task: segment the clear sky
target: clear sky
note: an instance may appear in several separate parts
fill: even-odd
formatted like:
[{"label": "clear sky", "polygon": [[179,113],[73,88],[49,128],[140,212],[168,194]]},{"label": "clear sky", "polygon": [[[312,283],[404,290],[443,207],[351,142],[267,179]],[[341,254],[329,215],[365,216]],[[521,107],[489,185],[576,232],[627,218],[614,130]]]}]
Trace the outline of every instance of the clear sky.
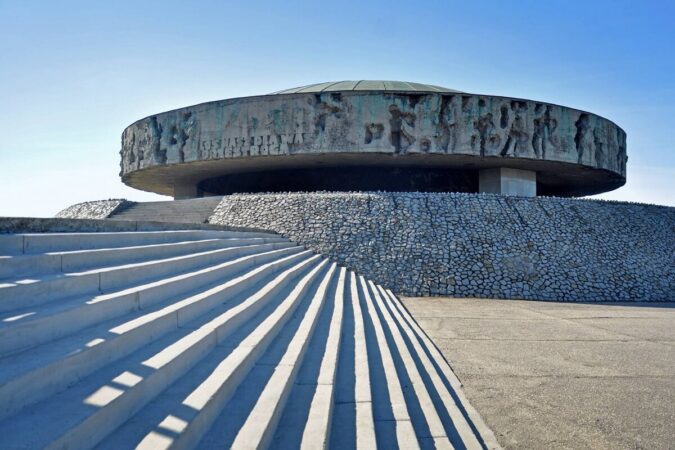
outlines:
[{"label": "clear sky", "polygon": [[68,205],[81,201],[122,197],[136,201],[164,198],[128,188],[118,179],[120,134],[127,125],[150,114],[211,100],[265,93],[317,82],[354,79],[389,79],[430,83],[464,91],[536,99],[594,112],[618,123],[628,134],[628,183],[622,188],[600,198],[675,205],[675,0],[458,1],[244,1],[62,1],[0,0],[0,215],[49,217]]}]

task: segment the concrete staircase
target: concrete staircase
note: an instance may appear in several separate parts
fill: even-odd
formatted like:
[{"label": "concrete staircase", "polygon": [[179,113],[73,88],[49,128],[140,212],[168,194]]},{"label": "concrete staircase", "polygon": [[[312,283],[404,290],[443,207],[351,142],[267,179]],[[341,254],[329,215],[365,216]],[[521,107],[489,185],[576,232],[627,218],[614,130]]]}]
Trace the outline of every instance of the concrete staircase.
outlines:
[{"label": "concrete staircase", "polygon": [[471,448],[498,447],[494,437],[465,399],[460,384],[435,347],[391,291],[273,234],[220,231],[134,232],[0,235],[0,300],[0,448],[30,448],[67,449],[186,448]]},{"label": "concrete staircase", "polygon": [[223,197],[207,197],[200,198],[181,200],[136,203],[113,214],[109,217],[116,220],[147,221],[153,221],[179,223],[206,223]]}]

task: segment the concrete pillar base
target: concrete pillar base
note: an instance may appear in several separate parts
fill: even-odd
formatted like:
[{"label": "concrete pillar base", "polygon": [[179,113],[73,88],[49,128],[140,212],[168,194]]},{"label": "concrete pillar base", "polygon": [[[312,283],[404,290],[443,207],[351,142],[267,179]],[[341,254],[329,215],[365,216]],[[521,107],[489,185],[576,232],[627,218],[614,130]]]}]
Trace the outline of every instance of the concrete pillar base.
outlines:
[{"label": "concrete pillar base", "polygon": [[479,192],[514,196],[531,197],[535,197],[537,193],[536,190],[536,172],[532,171],[508,168],[495,168],[491,169],[484,169],[479,172]]}]

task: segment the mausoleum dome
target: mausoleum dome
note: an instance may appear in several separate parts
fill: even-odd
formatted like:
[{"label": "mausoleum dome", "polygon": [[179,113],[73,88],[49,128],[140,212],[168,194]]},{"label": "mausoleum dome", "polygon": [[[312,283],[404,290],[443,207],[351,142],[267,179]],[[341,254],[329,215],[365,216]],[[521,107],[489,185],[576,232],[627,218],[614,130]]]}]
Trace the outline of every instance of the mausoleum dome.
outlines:
[{"label": "mausoleum dome", "polygon": [[574,196],[594,194],[615,189],[625,184],[626,162],[626,134],[616,124],[595,114],[545,102],[488,95],[472,94],[427,84],[397,81],[363,80],[322,83],[279,91],[272,94],[214,101],[153,115],[130,125],[122,134],[121,179],[134,188],[184,198],[241,192],[342,191],[484,192],[525,196],[543,195]]},{"label": "mausoleum dome", "polygon": [[439,86],[412,82],[381,80],[358,80],[354,81],[340,81],[319,83],[275,92],[270,95],[283,94],[306,93],[335,92],[344,91],[371,91],[394,92],[421,92],[460,93],[460,91],[454,90]]}]

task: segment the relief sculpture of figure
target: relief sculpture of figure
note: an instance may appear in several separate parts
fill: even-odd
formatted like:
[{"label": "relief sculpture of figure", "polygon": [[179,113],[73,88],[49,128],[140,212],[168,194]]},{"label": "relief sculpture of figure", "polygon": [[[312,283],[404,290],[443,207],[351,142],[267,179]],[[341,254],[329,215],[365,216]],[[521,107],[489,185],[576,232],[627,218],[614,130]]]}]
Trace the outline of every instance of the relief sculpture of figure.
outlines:
[{"label": "relief sculpture of figure", "polygon": [[155,116],[145,120],[143,126],[141,134],[142,138],[138,141],[140,147],[138,152],[139,168],[143,167],[142,162],[153,165],[166,163],[166,149],[161,148],[162,127]]},{"label": "relief sculpture of figure", "polygon": [[[557,126],[557,120],[551,117],[550,110],[550,106],[546,106],[544,113],[539,117],[535,118],[533,122],[534,126],[534,130],[532,140],[532,144],[535,154],[538,158],[545,159],[547,149],[557,147],[554,136]],[[542,105],[539,104],[535,110],[540,108]]]},{"label": "relief sculpture of figure", "polygon": [[588,114],[582,113],[579,118],[575,123],[575,126],[577,131],[574,139],[578,156],[578,163],[581,165],[585,154],[591,154],[594,144],[594,137]]},{"label": "relief sculpture of figure", "polygon": [[488,113],[478,118],[474,123],[474,128],[478,133],[472,141],[474,145],[478,142],[481,156],[486,156],[486,150],[491,152],[499,148],[501,142],[501,138],[493,121],[493,115],[489,111]]},{"label": "relief sculpture of figure", "polygon": [[626,152],[626,134],[621,131],[622,130],[617,129],[617,148],[615,160],[616,162],[616,169],[620,174],[625,174],[627,157]]},{"label": "relief sculpture of figure", "polygon": [[437,150],[447,153],[452,153],[455,148],[457,140],[457,117],[455,96],[443,96],[441,100],[441,106],[438,118],[433,121],[438,131],[435,140]]},{"label": "relief sculpture of figure", "polygon": [[314,122],[315,130],[314,132],[319,142],[325,142],[331,145],[338,145],[340,139],[342,139],[347,132],[346,114],[344,113],[345,106],[339,93],[316,94],[316,102],[314,106],[315,114]]},{"label": "relief sculpture of figure", "polygon": [[593,138],[595,150],[594,154],[596,167],[602,168],[606,167],[607,163],[606,156],[607,145],[606,136],[603,129],[599,128],[594,128],[593,133]]},{"label": "relief sculpture of figure", "polygon": [[196,123],[194,118],[191,112],[187,112],[182,115],[182,119],[179,125],[179,131],[177,137],[177,142],[179,146],[179,152],[180,156],[184,161],[185,157],[185,147],[188,141],[194,134]]},{"label": "relief sculpture of figure", "polygon": [[616,160],[617,168],[620,173],[625,174],[626,169],[626,165],[628,157],[625,152],[620,149],[617,153]]},{"label": "relief sculpture of figure", "polygon": [[[194,133],[195,125],[195,121],[193,117],[192,112],[188,111],[181,114],[180,118],[176,124],[176,118],[165,125],[166,132],[163,133],[160,143],[160,147],[165,155],[171,156],[171,160],[181,163],[186,160],[185,153],[185,147],[189,139]],[[200,155],[200,158],[208,158],[210,155]]]},{"label": "relief sculpture of figure", "polygon": [[126,167],[123,167],[124,171],[135,170],[139,167],[136,164],[137,159],[135,154],[136,150],[136,145],[135,128],[129,128],[123,133],[122,142],[122,160]]},{"label": "relief sculpture of figure", "polygon": [[474,112],[474,97],[462,95],[458,101],[459,102],[458,109],[460,112],[457,118],[456,131],[455,135],[456,137],[455,150],[465,154],[469,150],[473,153],[476,142],[475,130],[474,125],[474,120],[476,116]]},{"label": "relief sculpture of figure", "polygon": [[397,105],[390,105],[389,108],[390,117],[389,121],[390,127],[390,141],[395,149],[395,154],[404,154],[409,147],[415,142],[414,131],[415,121],[416,117],[414,113],[406,112],[402,112]]},{"label": "relief sculpture of figure", "polygon": [[510,156],[519,156],[518,153],[527,148],[529,137],[527,131],[526,122],[523,116],[528,108],[526,102],[514,100],[515,101],[511,101],[511,110],[514,114],[512,121],[511,121],[505,144],[500,153],[501,157]]},{"label": "relief sculpture of figure", "polygon": [[146,119],[138,126],[135,132],[136,134],[136,146],[135,144],[137,165],[139,169],[144,168],[148,163],[152,163],[151,134],[149,127],[149,119]]},{"label": "relief sculpture of figure", "polygon": [[316,112],[315,125],[319,131],[324,132],[326,129],[326,120],[331,116],[340,114],[342,112],[343,108],[340,97],[333,94],[329,95],[323,94],[324,95],[319,94],[316,96],[317,102],[315,106]]},{"label": "relief sculpture of figure", "polygon": [[374,141],[380,140],[382,138],[384,130],[384,125],[380,123],[370,123],[365,125],[365,133],[364,144],[370,144]]}]

